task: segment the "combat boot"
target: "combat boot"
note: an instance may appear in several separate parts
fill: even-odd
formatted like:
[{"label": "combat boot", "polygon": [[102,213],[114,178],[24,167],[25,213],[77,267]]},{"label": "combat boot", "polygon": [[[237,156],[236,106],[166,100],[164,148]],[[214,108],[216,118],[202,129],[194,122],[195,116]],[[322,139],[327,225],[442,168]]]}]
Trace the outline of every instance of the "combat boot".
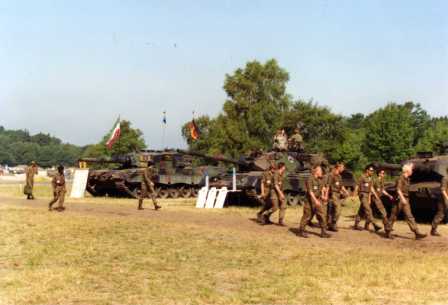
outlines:
[{"label": "combat boot", "polygon": [[353,229],[359,231],[363,231],[363,228],[359,226],[359,223],[355,222],[354,227],[353,225]]},{"label": "combat boot", "polygon": [[373,224],[375,232],[377,232],[381,230],[382,228],[382,227],[374,223]]},{"label": "combat boot", "polygon": [[270,216],[268,215],[263,215],[263,223],[264,225],[268,225],[272,224],[271,219],[270,221]]},{"label": "combat boot", "polygon": [[144,209],[143,206],[143,200],[139,199],[138,204],[138,210],[143,210]]},{"label": "combat boot", "polygon": [[304,238],[308,238],[308,234],[302,229],[299,229],[298,234],[298,236]]},{"label": "combat boot", "polygon": [[263,223],[263,215],[261,213],[257,213],[257,220],[259,223]]},{"label": "combat boot", "polygon": [[323,238],[330,238],[331,236],[331,235],[327,233],[325,229],[321,229],[321,232],[320,237]]},{"label": "combat boot", "polygon": [[160,205],[156,204],[155,207],[154,207],[156,211],[162,208]]},{"label": "combat boot", "polygon": [[385,233],[385,238],[390,239],[394,239],[390,230],[387,230]]},{"label": "combat boot", "polygon": [[279,226],[286,226],[283,219],[280,219],[278,223]]},{"label": "combat boot", "polygon": [[332,224],[334,225],[329,226],[329,229],[327,230],[334,232],[338,232],[339,231],[336,225]]},{"label": "combat boot", "polygon": [[435,229],[434,227],[431,229],[431,233],[429,233],[433,236],[437,236],[437,237],[441,236],[440,232],[439,234],[436,227]]},{"label": "combat boot", "polygon": [[369,231],[370,229],[370,223],[366,222],[364,226],[364,230]]},{"label": "combat boot", "polygon": [[421,232],[416,232],[415,235],[416,240],[420,240],[425,238],[426,236],[427,238],[427,234],[419,233]]}]

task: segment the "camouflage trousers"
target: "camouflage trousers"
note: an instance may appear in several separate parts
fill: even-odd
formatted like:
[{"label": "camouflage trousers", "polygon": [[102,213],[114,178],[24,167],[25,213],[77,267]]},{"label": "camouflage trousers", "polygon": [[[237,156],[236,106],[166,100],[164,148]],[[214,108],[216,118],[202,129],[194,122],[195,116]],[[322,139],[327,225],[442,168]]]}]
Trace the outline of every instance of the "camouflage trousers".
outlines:
[{"label": "camouflage trousers", "polygon": [[[389,220],[388,222],[387,212],[382,201],[380,199],[374,198],[374,204],[377,209],[381,215],[381,216],[385,231],[390,231]],[[371,223],[366,220],[366,226],[367,226]]]},{"label": "camouflage trousers", "polygon": [[445,213],[447,213],[448,206],[448,202],[443,198],[443,199],[439,200],[437,204],[437,211],[432,222],[432,226],[433,230],[436,230],[438,225],[443,221],[445,217]]},{"label": "camouflage trousers", "polygon": [[269,196],[263,198],[258,200],[260,202],[261,202],[262,207],[261,208],[257,214],[259,216],[261,216],[262,215],[272,207],[272,204]]},{"label": "camouflage trousers", "polygon": [[337,224],[341,215],[343,198],[342,198],[341,194],[337,193],[333,194],[332,194],[330,203],[328,205],[327,220],[327,224],[333,228],[337,228]]},{"label": "camouflage trousers", "polygon": [[313,216],[316,215],[319,222],[321,228],[325,230],[327,227],[327,205],[326,203],[322,203],[318,206],[312,203],[308,200],[304,202],[303,213],[300,223],[299,228],[300,231],[304,231],[306,227],[309,223]]},{"label": "camouflage trousers", "polygon": [[279,210],[279,222],[283,222],[286,212],[286,200],[280,200],[279,196],[275,193],[271,193],[269,200],[270,204],[270,208],[265,212],[264,211],[264,215],[268,218],[274,213],[278,210]]},{"label": "camouflage trousers", "polygon": [[359,226],[359,224],[363,215],[366,220],[366,223],[373,223],[375,226],[376,224],[374,220],[373,213],[371,207],[371,198],[370,194],[364,193],[360,193],[359,197],[360,203],[360,207],[359,207],[357,215],[355,217],[355,227]]},{"label": "camouflage trousers", "polygon": [[149,197],[151,198],[154,205],[155,206],[159,205],[158,204],[156,197],[156,193],[152,184],[147,185],[146,183],[142,183],[141,186],[141,191],[139,199],[139,207],[143,207],[142,206],[144,198],[148,198]]},{"label": "camouflage trousers", "polygon": [[57,188],[53,193],[53,199],[51,200],[49,204],[49,208],[51,209],[54,203],[58,202],[58,208],[63,208],[63,204],[64,204],[66,190],[64,189],[59,189]]},{"label": "camouflage trousers", "polygon": [[389,224],[391,231],[392,229],[394,224],[400,212],[401,211],[402,211],[405,217],[405,219],[409,227],[412,232],[417,233],[419,232],[414,216],[413,216],[409,202],[404,202],[400,200],[398,204],[397,202],[392,208],[391,214],[389,220]]}]

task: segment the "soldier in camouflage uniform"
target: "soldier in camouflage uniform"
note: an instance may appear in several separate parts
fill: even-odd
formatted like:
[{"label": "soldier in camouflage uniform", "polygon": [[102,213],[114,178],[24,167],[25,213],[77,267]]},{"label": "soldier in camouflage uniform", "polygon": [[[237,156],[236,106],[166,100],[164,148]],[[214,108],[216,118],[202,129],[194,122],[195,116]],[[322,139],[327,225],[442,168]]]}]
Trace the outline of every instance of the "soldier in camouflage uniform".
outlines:
[{"label": "soldier in camouflage uniform", "polygon": [[420,233],[412,213],[410,205],[409,198],[410,177],[413,172],[413,164],[409,163],[404,165],[402,171],[402,175],[398,178],[396,187],[398,195],[399,202],[394,205],[392,209],[391,214],[389,221],[390,227],[390,231],[386,233],[387,237],[392,239],[391,230],[393,229],[393,225],[400,211],[403,211],[407,223],[412,232],[414,232],[416,239],[422,239],[426,237],[426,234]]},{"label": "soldier in camouflage uniform", "polygon": [[312,217],[313,211],[316,215],[318,219],[321,229],[321,238],[329,238],[330,236],[326,231],[327,226],[326,219],[326,211],[327,207],[325,203],[322,199],[323,194],[324,182],[322,178],[323,175],[321,166],[315,165],[312,170],[312,175],[308,179],[306,183],[307,200],[304,204],[303,211],[303,215],[300,222],[299,230],[298,235],[302,237],[307,238],[308,236],[305,230],[307,225]]},{"label": "soldier in camouflage uniform", "polygon": [[[432,236],[440,236],[440,235],[437,230],[438,225],[442,222],[445,216],[445,213],[447,213],[448,205],[448,176],[447,178],[446,176],[442,178],[441,185],[441,197],[437,205],[437,212],[432,222],[432,226],[431,233]],[[447,169],[447,175],[448,173],[448,167]]]},{"label": "soldier in camouflage uniform", "polygon": [[[149,161],[146,168],[141,170],[141,191],[140,196],[138,202],[138,210],[143,210],[143,200],[148,197],[148,194],[150,196],[154,205],[155,210],[157,210],[161,208],[162,207],[158,205],[154,188],[154,183],[152,182],[152,178],[154,174],[153,171],[153,162]],[[149,194],[148,192],[149,189]]]},{"label": "soldier in camouflage uniform", "polygon": [[[385,171],[381,169],[377,171],[377,177],[373,179],[374,183],[373,201],[378,211],[380,212],[385,230],[386,232],[390,231],[388,219],[386,210],[380,196],[387,196],[393,202],[393,196],[388,193],[385,188],[385,180],[384,182],[385,175]],[[366,219],[365,226],[364,230],[369,230],[369,223]]]},{"label": "soldier in camouflage uniform", "polygon": [[284,221],[286,209],[286,203],[285,196],[283,192],[283,176],[286,169],[285,163],[281,162],[277,164],[277,169],[274,174],[273,179],[273,185],[271,189],[270,196],[270,200],[272,207],[267,211],[263,215],[264,219],[264,223],[267,224],[271,223],[270,216],[278,210],[280,209],[279,214],[279,225],[284,226]]},{"label": "soldier in camouflage uniform", "polygon": [[263,205],[261,209],[257,214],[257,219],[260,223],[264,223],[263,215],[265,212],[269,210],[272,206],[272,204],[270,200],[270,195],[273,187],[274,177],[275,172],[276,168],[275,163],[271,163],[269,169],[264,172],[262,177],[261,184],[261,197],[262,203]]},{"label": "soldier in camouflage uniform", "polygon": [[327,223],[330,231],[338,232],[337,224],[341,214],[342,207],[342,203],[344,198],[349,196],[348,192],[343,185],[341,173],[345,170],[345,165],[342,163],[337,163],[330,174],[328,175],[326,183],[326,197],[330,200],[329,204],[328,211]]},{"label": "soldier in camouflage uniform", "polygon": [[24,194],[27,195],[28,200],[32,199],[36,199],[35,198],[33,194],[34,182],[34,177],[37,173],[38,171],[37,164],[33,160],[30,165],[26,169],[26,184],[24,188]]},{"label": "soldier in camouflage uniform", "polygon": [[286,151],[288,148],[288,141],[287,136],[284,130],[283,129],[279,129],[273,139],[273,150],[278,151]]},{"label": "soldier in camouflage uniform", "polygon": [[371,204],[372,196],[375,191],[373,187],[373,181],[372,177],[374,170],[372,166],[367,166],[364,173],[360,178],[356,190],[357,190],[360,202],[360,206],[357,215],[356,214],[355,219],[354,230],[363,230],[359,225],[363,214],[365,218],[368,223],[372,223],[376,232],[382,228],[374,222],[373,213],[371,208]]},{"label": "soldier in camouflage uniform", "polygon": [[288,148],[291,152],[292,151],[300,152],[304,150],[303,143],[303,138],[298,128],[295,128],[294,133],[288,140]]},{"label": "soldier in camouflage uniform", "polygon": [[54,203],[58,202],[58,206],[56,210],[61,212],[61,211],[65,210],[65,207],[63,206],[65,197],[66,189],[66,185],[64,173],[64,167],[60,164],[57,169],[58,173],[53,177],[52,181],[53,193],[54,197],[53,199],[49,204],[49,211],[52,211],[53,209],[52,207]]}]

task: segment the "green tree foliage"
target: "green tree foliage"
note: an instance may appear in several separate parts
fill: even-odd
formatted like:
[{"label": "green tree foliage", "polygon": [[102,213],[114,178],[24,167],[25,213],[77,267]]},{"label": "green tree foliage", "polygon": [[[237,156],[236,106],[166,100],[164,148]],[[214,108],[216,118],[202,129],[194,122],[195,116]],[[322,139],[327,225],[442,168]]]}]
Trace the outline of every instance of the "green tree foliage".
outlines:
[{"label": "green tree foliage", "polygon": [[448,142],[448,118],[444,117],[446,118],[441,118],[433,119],[430,124],[429,128],[425,130],[417,145],[417,151],[434,151],[436,152],[440,150],[442,144]]},{"label": "green tree foliage", "polygon": [[83,153],[83,157],[109,157],[115,155],[125,154],[138,151],[144,149],[146,146],[145,142],[143,138],[143,133],[139,129],[131,128],[131,122],[126,120],[122,120],[120,124],[121,130],[121,135],[118,141],[117,140],[110,150],[106,147],[106,143],[110,136],[111,131],[103,137],[100,143],[88,146]]}]

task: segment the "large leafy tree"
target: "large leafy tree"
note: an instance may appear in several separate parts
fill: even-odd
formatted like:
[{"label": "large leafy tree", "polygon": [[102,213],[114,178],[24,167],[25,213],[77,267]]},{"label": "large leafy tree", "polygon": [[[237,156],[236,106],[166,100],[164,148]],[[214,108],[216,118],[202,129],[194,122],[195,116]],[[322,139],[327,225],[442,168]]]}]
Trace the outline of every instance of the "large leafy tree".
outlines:
[{"label": "large leafy tree", "polygon": [[424,132],[417,145],[416,149],[419,151],[430,151],[437,152],[441,149],[441,145],[448,142],[448,118],[444,117],[446,118],[441,118],[433,119],[430,124],[430,128],[427,128]]}]

